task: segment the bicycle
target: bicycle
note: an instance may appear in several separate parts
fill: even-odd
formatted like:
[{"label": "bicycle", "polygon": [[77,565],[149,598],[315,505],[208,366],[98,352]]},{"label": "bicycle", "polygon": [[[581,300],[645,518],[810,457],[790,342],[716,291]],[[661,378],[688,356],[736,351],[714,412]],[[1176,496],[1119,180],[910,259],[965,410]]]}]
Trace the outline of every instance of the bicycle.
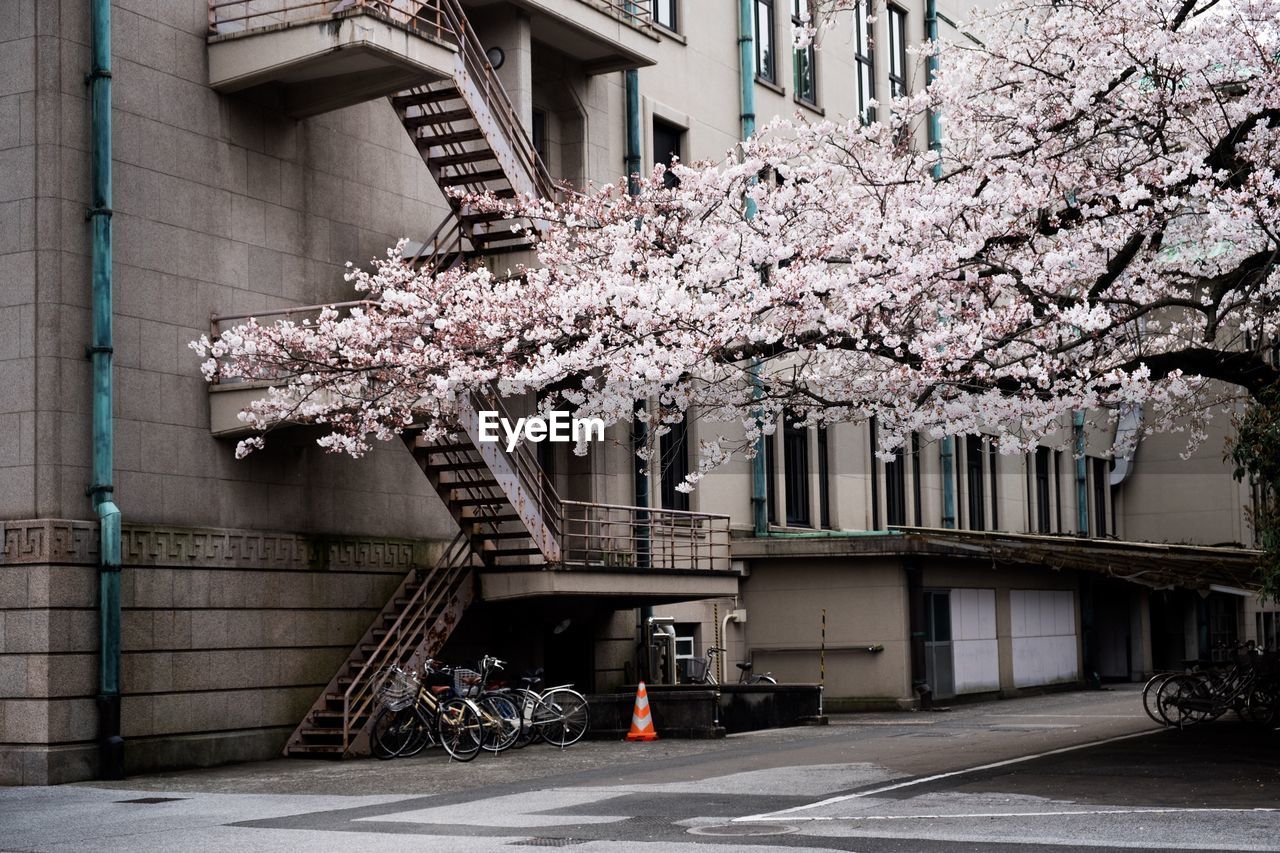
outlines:
[{"label": "bicycle", "polygon": [[589,728],[589,712],[587,698],[573,689],[571,684],[557,685],[541,691],[534,688],[542,682],[542,669],[521,679],[521,687],[514,692],[520,697],[519,717],[520,729],[514,745],[519,749],[539,739],[563,749],[579,741]]},{"label": "bicycle", "polygon": [[470,761],[480,751],[478,714],[464,700],[454,695],[451,686],[428,683],[433,676],[449,676],[449,670],[431,659],[424,664],[422,678],[394,665],[383,671],[375,688],[381,707],[371,726],[371,749],[375,756],[383,759],[414,756],[428,745],[440,744],[454,761]]},{"label": "bicycle", "polygon": [[[721,655],[726,654],[728,650],[718,647],[707,647],[703,659],[694,658],[690,660],[685,683],[714,685],[719,683],[716,676],[717,668],[714,660]],[[748,661],[736,663],[739,673],[738,684],[778,684],[772,673],[757,674],[753,672],[753,663]]]}]

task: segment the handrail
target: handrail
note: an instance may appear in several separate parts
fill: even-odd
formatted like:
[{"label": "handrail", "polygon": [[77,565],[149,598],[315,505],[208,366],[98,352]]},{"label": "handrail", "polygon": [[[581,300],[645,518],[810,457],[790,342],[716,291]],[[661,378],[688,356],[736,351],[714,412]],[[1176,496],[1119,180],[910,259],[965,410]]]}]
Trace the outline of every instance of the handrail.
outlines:
[{"label": "handrail", "polygon": [[[438,0],[274,0],[209,0],[208,31],[211,36],[239,33],[281,25],[293,25],[327,19],[342,15],[369,13],[433,38],[443,40],[446,34],[439,12]],[[234,7],[239,7],[239,15]]]},{"label": "handrail", "polygon": [[[461,530],[426,575],[380,643],[366,659],[343,694],[343,747],[345,752],[351,745],[351,722],[366,712],[373,700],[371,675],[382,670],[393,660],[398,664],[402,663],[405,652],[404,638],[428,629],[426,623],[429,615],[437,606],[445,603],[461,570],[468,568],[472,554],[469,537]],[[437,583],[444,576],[447,583]]]},{"label": "handrail", "polygon": [[[512,461],[518,478],[523,488],[534,497],[545,521],[558,539],[563,529],[563,502],[542,467],[533,456],[525,443],[516,444],[516,451],[509,452],[499,444],[500,451]],[[481,391],[471,393],[471,405],[479,411],[483,408],[496,411],[501,418],[511,421],[510,414],[493,386]]]}]

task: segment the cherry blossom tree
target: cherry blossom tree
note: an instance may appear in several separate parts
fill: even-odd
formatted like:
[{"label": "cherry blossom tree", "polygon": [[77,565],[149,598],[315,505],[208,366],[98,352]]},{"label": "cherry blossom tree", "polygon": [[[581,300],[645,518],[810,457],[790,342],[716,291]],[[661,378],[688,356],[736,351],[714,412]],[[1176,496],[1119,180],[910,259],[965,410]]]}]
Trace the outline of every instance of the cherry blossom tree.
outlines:
[{"label": "cherry blossom tree", "polygon": [[[398,246],[366,270],[350,267],[347,278],[370,302],[352,311],[327,310],[314,322],[250,323],[196,343],[209,380],[275,380],[277,387],[242,416],[254,428],[294,419],[327,424],[324,446],[356,455],[414,423],[434,436],[449,430],[459,396],[493,382],[508,394],[538,392],[547,406],[614,421],[654,420],[653,437],[693,409],[703,421],[722,424],[720,439],[702,442],[698,476],[769,432],[783,412],[806,423],[877,420],[885,452],[916,430],[935,436],[991,431],[1011,453],[1054,431],[1073,410],[1107,413],[1142,404],[1149,429],[1190,424],[1193,435],[1217,407],[1264,394],[1278,379],[1270,348],[1276,337],[1280,111],[1280,0],[1014,0],[969,22],[975,40],[925,46],[914,55],[937,54],[938,74],[926,90],[879,105],[880,123],[775,121],[719,162],[673,165],[679,185],[667,188],[661,166],[629,195],[625,180],[558,200],[471,198],[474,209],[503,211],[535,241],[538,264],[503,275],[464,266],[433,274],[405,261]],[[930,147],[924,133],[931,114],[940,114],[943,137]],[[258,435],[241,443],[242,454],[262,444]]]}]

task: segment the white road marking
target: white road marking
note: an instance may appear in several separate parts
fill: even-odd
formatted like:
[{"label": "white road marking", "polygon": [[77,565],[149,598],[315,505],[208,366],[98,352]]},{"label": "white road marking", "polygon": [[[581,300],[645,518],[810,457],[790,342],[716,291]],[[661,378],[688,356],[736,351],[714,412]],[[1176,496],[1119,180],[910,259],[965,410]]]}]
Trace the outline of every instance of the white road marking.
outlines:
[{"label": "white road marking", "polygon": [[812,819],[851,821],[894,821],[968,819],[1092,816],[1112,815],[1172,814],[1191,813],[1255,813],[1280,811],[1280,808],[1259,807],[1253,808],[1229,808],[1189,807],[1183,808],[1100,809],[1088,810],[1068,810],[1025,812],[996,812],[960,814],[888,815],[865,815],[818,818],[804,818]]},{"label": "white road marking", "polygon": [[738,822],[755,822],[773,820],[831,820],[836,818],[820,816],[796,816],[797,813],[838,803],[873,796],[892,791],[966,774],[1018,764],[1038,759],[1150,735],[1165,731],[1161,728],[1148,730],[1055,749],[1033,754],[948,772],[910,779],[897,783],[865,791],[830,798],[773,812],[735,818]]},{"label": "white road marking", "polygon": [[1045,713],[1031,714],[1005,713],[1003,714],[984,714],[983,718],[1052,718],[1075,719],[1140,719],[1145,716],[1141,714],[1063,714]]}]

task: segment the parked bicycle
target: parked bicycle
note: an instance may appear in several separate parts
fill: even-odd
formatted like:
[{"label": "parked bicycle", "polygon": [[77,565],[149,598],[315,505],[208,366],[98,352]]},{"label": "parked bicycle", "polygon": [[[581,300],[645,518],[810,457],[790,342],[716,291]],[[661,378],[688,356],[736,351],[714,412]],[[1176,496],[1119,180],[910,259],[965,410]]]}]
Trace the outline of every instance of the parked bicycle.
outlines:
[{"label": "parked bicycle", "polygon": [[427,660],[420,675],[393,665],[382,672],[375,689],[381,708],[371,724],[371,751],[380,758],[409,757],[430,746],[441,745],[453,760],[470,761],[482,751],[496,753],[541,739],[563,748],[583,738],[590,723],[586,698],[566,684],[539,691],[534,689],[542,677],[526,678],[519,689],[493,686],[493,676],[508,664],[488,654],[480,660],[478,670],[446,666],[435,660]]},{"label": "parked bicycle", "polygon": [[[718,685],[716,658],[727,653],[726,649],[712,646],[707,648],[703,657],[689,660],[685,683]],[[753,663],[749,661],[735,664],[739,672],[738,684],[777,684],[776,679],[769,672],[758,674],[753,672]]]},{"label": "parked bicycle", "polygon": [[1266,728],[1276,728],[1280,723],[1280,658],[1274,653],[1263,653],[1237,646],[1234,661],[1224,666],[1203,668],[1197,663],[1190,665],[1186,672],[1157,674],[1144,685],[1142,697],[1144,711],[1155,721],[1167,726],[1182,728],[1217,719],[1229,711],[1234,711],[1239,718]]}]

